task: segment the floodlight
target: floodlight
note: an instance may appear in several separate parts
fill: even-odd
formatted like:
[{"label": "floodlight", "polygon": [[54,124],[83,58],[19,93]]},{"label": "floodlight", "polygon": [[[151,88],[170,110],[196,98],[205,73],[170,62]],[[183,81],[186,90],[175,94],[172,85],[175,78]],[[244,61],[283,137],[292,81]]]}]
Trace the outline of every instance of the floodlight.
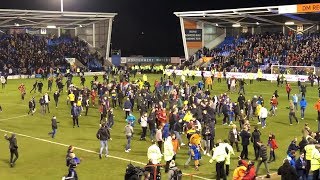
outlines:
[{"label": "floodlight", "polygon": [[241,24],[237,23],[238,24],[232,24],[232,27],[241,27]]},{"label": "floodlight", "polygon": [[287,22],[285,22],[285,25],[294,25],[295,23],[291,21]]},{"label": "floodlight", "polygon": [[52,29],[56,28],[56,26],[54,25],[48,25],[47,28]]}]

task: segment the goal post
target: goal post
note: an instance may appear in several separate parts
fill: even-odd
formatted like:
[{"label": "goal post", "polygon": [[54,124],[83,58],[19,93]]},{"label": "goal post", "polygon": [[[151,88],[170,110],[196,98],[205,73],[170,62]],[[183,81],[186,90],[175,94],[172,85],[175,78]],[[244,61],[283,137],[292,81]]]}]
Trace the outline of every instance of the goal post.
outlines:
[{"label": "goal post", "polygon": [[314,66],[299,66],[281,65],[271,65],[271,74],[275,74],[280,75],[278,74],[290,75],[299,75],[308,76],[314,74],[316,71],[316,67]]},{"label": "goal post", "polygon": [[299,66],[281,65],[272,65],[271,68],[271,74],[279,74],[296,75],[310,75],[315,73],[316,71],[316,70],[315,66]]}]

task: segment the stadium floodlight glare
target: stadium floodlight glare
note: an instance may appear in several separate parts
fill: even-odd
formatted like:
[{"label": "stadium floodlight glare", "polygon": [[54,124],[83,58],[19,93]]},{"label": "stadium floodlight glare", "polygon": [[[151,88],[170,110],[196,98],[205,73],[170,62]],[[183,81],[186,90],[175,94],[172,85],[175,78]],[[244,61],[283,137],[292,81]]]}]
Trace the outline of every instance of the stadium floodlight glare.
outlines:
[{"label": "stadium floodlight glare", "polygon": [[54,25],[48,25],[47,28],[52,29],[56,28],[56,26]]},{"label": "stadium floodlight glare", "polygon": [[291,21],[287,21],[289,22],[285,22],[285,25],[294,25],[295,23]]},{"label": "stadium floodlight glare", "polygon": [[232,24],[232,27],[241,27],[241,24],[237,23],[236,24]]}]

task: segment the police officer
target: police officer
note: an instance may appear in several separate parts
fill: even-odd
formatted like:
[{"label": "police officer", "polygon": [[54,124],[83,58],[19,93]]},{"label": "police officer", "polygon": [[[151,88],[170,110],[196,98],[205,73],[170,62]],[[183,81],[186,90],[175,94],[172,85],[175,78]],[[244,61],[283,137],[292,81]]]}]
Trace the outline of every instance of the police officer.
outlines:
[{"label": "police officer", "polygon": [[[15,164],[15,163],[19,156],[18,151],[17,141],[16,136],[15,134],[12,134],[11,137],[8,137],[6,133],[5,136],[4,134],[5,139],[9,141],[10,159],[10,165],[12,168]],[[15,157],[13,161],[13,159],[14,155]]]}]

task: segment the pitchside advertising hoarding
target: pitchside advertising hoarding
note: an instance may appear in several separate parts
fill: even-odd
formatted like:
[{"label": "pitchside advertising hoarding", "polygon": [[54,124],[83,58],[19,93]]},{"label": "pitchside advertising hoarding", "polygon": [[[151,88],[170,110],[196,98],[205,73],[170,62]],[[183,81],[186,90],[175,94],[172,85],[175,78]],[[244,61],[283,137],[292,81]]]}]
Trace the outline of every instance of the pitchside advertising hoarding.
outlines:
[{"label": "pitchside advertising hoarding", "polygon": [[189,42],[202,42],[202,29],[185,29],[185,33],[186,41]]},{"label": "pitchside advertising hoarding", "polygon": [[123,59],[125,60],[120,63],[171,63],[171,57],[127,57]]},{"label": "pitchside advertising hoarding", "polygon": [[[304,75],[284,75],[288,82],[297,82],[299,79],[299,81],[304,82],[308,81],[308,76]],[[227,72],[226,74],[227,78],[245,79],[249,79],[249,74],[247,73],[231,72]],[[277,79],[278,74],[263,74],[261,79],[265,79],[271,81],[276,81]],[[180,70],[166,69],[166,72],[171,72],[172,74],[173,70],[176,74],[177,75],[182,75],[182,70]],[[204,77],[210,77],[212,76],[212,72],[210,71],[204,71]],[[196,71],[195,76],[201,76],[202,71]],[[258,78],[258,74],[256,73],[252,73],[252,74],[255,80],[256,79]],[[218,73],[215,73],[215,77],[217,77]]]}]

